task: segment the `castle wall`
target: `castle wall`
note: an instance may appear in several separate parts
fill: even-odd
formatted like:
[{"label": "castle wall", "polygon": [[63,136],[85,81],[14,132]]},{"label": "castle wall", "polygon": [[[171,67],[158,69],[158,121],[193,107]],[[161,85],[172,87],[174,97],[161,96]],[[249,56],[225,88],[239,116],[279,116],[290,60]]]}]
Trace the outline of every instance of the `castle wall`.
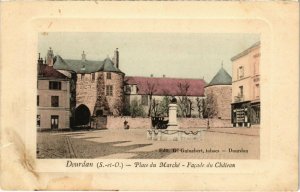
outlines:
[{"label": "castle wall", "polygon": [[[96,115],[96,111],[102,111],[101,114],[104,115],[120,115],[123,104],[123,83],[124,77],[122,74],[116,73],[111,72],[111,79],[107,79],[107,72],[96,72],[94,81],[92,78],[92,74],[77,74],[76,93],[76,97],[77,101],[76,106],[77,107],[82,104],[86,105],[89,109],[92,115]],[[107,85],[111,85],[113,87],[112,91],[112,95],[107,95]]]},{"label": "castle wall", "polygon": [[[123,107],[124,103],[124,97],[123,93],[124,85],[124,75],[119,73],[107,72],[103,72],[104,86],[105,86],[104,89],[105,91],[103,95],[105,95],[107,103],[109,108],[110,114],[111,115],[117,116],[121,114],[122,112]],[[106,90],[108,85],[113,87],[112,95],[107,95]],[[108,73],[112,74],[111,75],[111,78],[108,78]]]},{"label": "castle wall", "polygon": [[216,99],[217,105],[217,110],[218,112],[217,117],[223,119],[231,119],[231,99],[232,89],[231,85],[213,85],[215,86],[210,86],[205,88],[205,94],[207,94],[212,93]]},{"label": "castle wall", "polygon": [[[151,122],[151,118],[147,118],[137,117],[133,118],[126,116],[128,117],[114,117],[112,116],[107,118],[107,123],[106,128],[111,129],[124,129],[124,121],[127,121],[129,126],[130,126],[130,129],[148,129],[152,127]],[[178,118],[178,126],[182,129],[205,128],[207,128],[207,119],[193,118]],[[213,128],[232,128],[232,125],[230,120],[218,119],[210,119],[210,127]]]},{"label": "castle wall", "polygon": [[93,113],[96,101],[97,89],[97,80],[96,80],[99,75],[99,73],[95,73],[95,80],[92,80],[92,76],[91,74],[87,74],[81,75],[83,74],[77,74],[76,93],[76,107],[77,107],[82,104],[86,105],[89,109],[92,115]]}]

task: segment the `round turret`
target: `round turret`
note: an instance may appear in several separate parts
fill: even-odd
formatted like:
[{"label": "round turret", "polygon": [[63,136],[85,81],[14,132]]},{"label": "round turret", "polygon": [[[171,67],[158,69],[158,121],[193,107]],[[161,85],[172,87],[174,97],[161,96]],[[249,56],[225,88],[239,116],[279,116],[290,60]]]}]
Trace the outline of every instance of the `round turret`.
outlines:
[{"label": "round turret", "polygon": [[232,78],[231,77],[222,66],[222,67],[218,72],[213,78],[209,84],[205,87],[205,93],[206,97],[210,97],[212,98],[208,98],[209,102],[213,102],[214,103],[209,105],[216,107],[215,108],[215,113],[214,117],[216,118],[223,119],[230,119],[231,117],[231,98],[232,90],[231,86],[232,82]]}]

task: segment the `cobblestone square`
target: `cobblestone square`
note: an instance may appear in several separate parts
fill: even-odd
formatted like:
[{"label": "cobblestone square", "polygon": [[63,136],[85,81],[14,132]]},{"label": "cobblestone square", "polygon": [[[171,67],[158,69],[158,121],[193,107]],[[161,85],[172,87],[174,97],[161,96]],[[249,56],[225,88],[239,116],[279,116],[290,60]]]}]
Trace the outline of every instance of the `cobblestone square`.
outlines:
[{"label": "cobblestone square", "polygon": [[37,157],[43,159],[79,158],[118,159],[259,159],[260,155],[259,129],[251,128],[216,128],[203,131],[202,140],[167,141],[157,141],[147,140],[145,129],[133,129],[125,130],[121,129],[81,131],[53,132],[37,132]]}]

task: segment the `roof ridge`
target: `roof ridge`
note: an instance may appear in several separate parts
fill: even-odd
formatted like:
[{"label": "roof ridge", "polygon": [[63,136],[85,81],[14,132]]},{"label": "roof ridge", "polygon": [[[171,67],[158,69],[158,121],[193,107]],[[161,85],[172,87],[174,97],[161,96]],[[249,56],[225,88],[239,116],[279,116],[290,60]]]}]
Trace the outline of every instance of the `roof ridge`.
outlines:
[{"label": "roof ridge", "polygon": [[166,77],[168,76],[164,77],[154,77],[140,76],[125,76],[127,77],[131,77],[135,78],[136,77],[140,78],[159,79],[159,78],[164,79],[181,79],[186,80],[184,79],[193,80],[205,80],[202,78],[191,78],[177,77]]},{"label": "roof ridge", "polygon": [[[56,60],[54,65],[55,65],[57,69],[66,70],[71,70],[77,73],[91,73],[103,71],[110,72],[122,73],[124,74],[121,70],[115,67],[112,60],[109,58],[107,58],[103,60],[97,60],[99,61],[93,60],[85,60],[67,59],[63,59],[60,55],[56,55],[57,58],[60,58]],[[84,67],[84,68],[81,67],[85,66]]]}]

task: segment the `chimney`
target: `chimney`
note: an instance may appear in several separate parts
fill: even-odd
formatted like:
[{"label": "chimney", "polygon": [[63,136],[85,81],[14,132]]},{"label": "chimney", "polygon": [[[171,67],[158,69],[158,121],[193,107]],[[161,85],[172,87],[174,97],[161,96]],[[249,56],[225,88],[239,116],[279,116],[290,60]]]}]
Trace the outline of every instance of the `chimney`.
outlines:
[{"label": "chimney", "polygon": [[53,51],[51,48],[50,46],[47,54],[47,63],[46,61],[47,65],[52,66],[53,66],[53,60],[54,56]]},{"label": "chimney", "polygon": [[117,68],[119,68],[119,52],[117,47],[116,50],[114,52],[114,61],[113,61]]},{"label": "chimney", "polygon": [[43,60],[40,56],[40,54],[39,52],[38,63],[40,65],[42,65],[44,61]]},{"label": "chimney", "polygon": [[39,54],[38,61],[37,70],[38,76],[41,76],[42,74],[42,66],[44,61],[43,60],[40,56],[40,52]]},{"label": "chimney", "polygon": [[86,55],[84,51],[83,50],[82,57],[82,61],[86,61]]}]

